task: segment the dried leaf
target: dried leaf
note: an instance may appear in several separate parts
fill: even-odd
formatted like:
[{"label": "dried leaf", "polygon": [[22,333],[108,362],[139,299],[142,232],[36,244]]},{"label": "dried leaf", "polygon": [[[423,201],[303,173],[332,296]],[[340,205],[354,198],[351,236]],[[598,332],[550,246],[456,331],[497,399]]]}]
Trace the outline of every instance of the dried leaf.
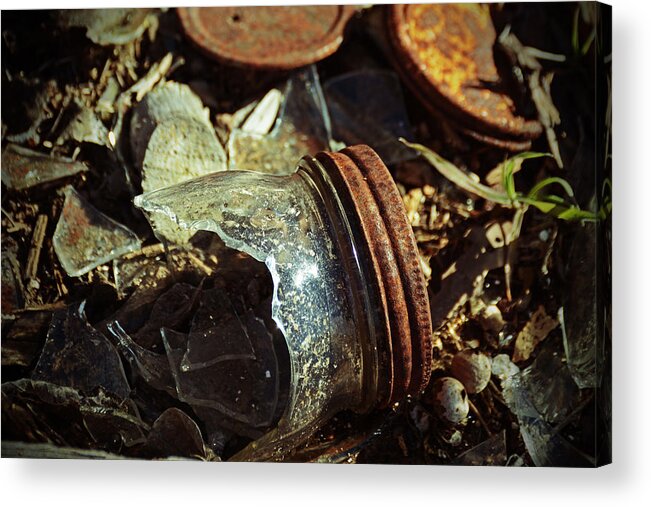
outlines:
[{"label": "dried leaf", "polygon": [[540,305],[520,332],[516,339],[513,355],[513,360],[515,363],[525,361],[530,358],[537,345],[545,339],[551,331],[558,326],[558,320],[547,315],[544,307]]}]

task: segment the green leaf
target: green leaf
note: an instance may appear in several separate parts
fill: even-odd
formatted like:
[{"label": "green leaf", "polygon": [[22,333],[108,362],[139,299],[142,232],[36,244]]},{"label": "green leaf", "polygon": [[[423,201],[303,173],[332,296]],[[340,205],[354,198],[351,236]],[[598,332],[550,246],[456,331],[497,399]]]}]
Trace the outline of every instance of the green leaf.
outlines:
[{"label": "green leaf", "polygon": [[538,199],[540,192],[545,188],[553,184],[557,184],[561,185],[564,190],[569,197],[572,198],[574,197],[574,193],[572,188],[568,181],[562,178],[558,177],[549,177],[544,179],[532,187],[532,188],[526,196],[532,199]]},{"label": "green leaf", "polygon": [[523,162],[528,159],[537,158],[551,155],[547,153],[533,152],[523,152],[512,157],[506,160],[497,166],[498,170],[501,166],[502,178],[502,184],[507,194],[512,201],[516,201],[517,194],[515,188],[514,174],[519,170]]},{"label": "green leaf", "polygon": [[573,27],[571,41],[572,46],[574,54],[577,55],[579,52],[579,21],[580,7],[577,6],[574,14],[573,23]]},{"label": "green leaf", "polygon": [[516,165],[513,159],[509,159],[502,164],[502,185],[510,199],[514,201],[516,196],[515,185],[514,173],[516,169]]},{"label": "green leaf", "polygon": [[596,34],[596,28],[593,28],[581,48],[581,56],[585,56],[588,52],[595,38]]},{"label": "green leaf", "polygon": [[513,202],[506,193],[495,190],[474,180],[468,175],[456,166],[425,146],[415,143],[408,142],[402,138],[400,139],[405,145],[417,151],[441,174],[453,183],[470,193],[480,197],[503,205],[509,207],[513,207]]},{"label": "green leaf", "polygon": [[544,200],[538,200],[526,198],[521,198],[522,202],[535,207],[541,211],[562,220],[568,221],[587,220],[594,221],[598,219],[598,215],[590,211],[583,210],[574,205],[565,203],[559,196],[546,196]]}]

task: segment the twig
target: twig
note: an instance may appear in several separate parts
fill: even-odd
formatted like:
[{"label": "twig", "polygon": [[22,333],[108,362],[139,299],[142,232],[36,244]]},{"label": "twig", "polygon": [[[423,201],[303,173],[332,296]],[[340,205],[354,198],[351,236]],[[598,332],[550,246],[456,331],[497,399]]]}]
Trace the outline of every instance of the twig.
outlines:
[{"label": "twig", "polygon": [[511,282],[512,270],[517,241],[520,235],[524,215],[529,207],[525,205],[516,209],[514,216],[512,228],[511,229],[506,237],[505,246],[507,251],[506,254],[506,260],[504,265],[505,283],[505,288],[507,301],[512,302]]},{"label": "twig", "polygon": [[484,429],[490,438],[491,436],[492,438],[493,434],[487,424],[480,413],[477,408],[474,404],[469,398],[468,400],[469,406],[474,415],[475,415]]},{"label": "twig", "polygon": [[0,208],[2,212],[7,218],[11,223],[12,227],[16,227],[16,224],[11,216],[4,208]]},{"label": "twig", "polygon": [[27,281],[36,278],[39,264],[40,255],[45,235],[48,219],[47,215],[40,214],[37,219],[33,235],[27,262],[25,277]]},{"label": "twig", "polygon": [[187,252],[188,257],[196,266],[197,267],[207,275],[205,276],[210,276],[213,274],[213,270],[208,266],[200,259],[192,253],[191,252]]},{"label": "twig", "polygon": [[15,310],[14,313],[19,314],[30,312],[47,311],[53,311],[60,310],[66,308],[66,304],[62,301],[56,301],[58,302],[44,304],[40,305],[37,305]]}]

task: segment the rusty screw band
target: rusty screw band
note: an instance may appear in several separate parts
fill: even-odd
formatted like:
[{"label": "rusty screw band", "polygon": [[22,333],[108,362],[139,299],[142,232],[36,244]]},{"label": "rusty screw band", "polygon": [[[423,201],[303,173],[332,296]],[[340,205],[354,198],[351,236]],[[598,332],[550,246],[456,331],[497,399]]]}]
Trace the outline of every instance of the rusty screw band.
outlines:
[{"label": "rusty screw band", "polygon": [[404,398],[406,394],[415,395],[427,385],[431,372],[431,339],[432,329],[427,292],[413,232],[409,224],[400,194],[388,170],[377,154],[367,146],[362,145],[347,148],[339,153],[321,152],[316,157],[328,171],[337,171],[342,177],[355,205],[355,212],[361,225],[371,255],[376,280],[380,287],[383,312],[387,320],[385,331],[392,364],[387,365],[389,387],[387,400],[381,400],[381,405],[387,405]]},{"label": "rusty screw band", "polygon": [[522,149],[530,145],[530,140],[542,134],[542,125],[537,121],[524,118],[516,114],[513,102],[508,96],[481,85],[482,82],[499,82],[499,76],[492,55],[496,34],[487,6],[476,4],[426,4],[391,5],[387,9],[387,26],[392,53],[391,60],[405,82],[424,105],[436,116],[442,115],[453,118],[462,131],[483,142],[511,149]]}]

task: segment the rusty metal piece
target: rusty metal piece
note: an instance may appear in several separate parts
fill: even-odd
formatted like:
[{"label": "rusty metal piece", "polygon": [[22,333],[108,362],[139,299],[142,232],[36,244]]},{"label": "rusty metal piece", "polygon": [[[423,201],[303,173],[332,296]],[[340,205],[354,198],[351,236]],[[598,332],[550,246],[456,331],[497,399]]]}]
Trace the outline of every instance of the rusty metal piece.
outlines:
[{"label": "rusty metal piece", "polygon": [[432,328],[427,290],[424,276],[421,267],[415,238],[407,217],[403,201],[390,173],[378,155],[367,145],[358,145],[343,150],[357,165],[364,175],[378,204],[391,241],[403,284],[411,329],[412,369],[411,382],[407,394],[416,394],[427,385],[431,371],[431,342]]},{"label": "rusty metal piece", "polygon": [[253,67],[259,69],[278,70],[298,68],[318,61],[334,53],[342,42],[344,29],[355,8],[351,6],[328,5],[324,6],[274,6],[254,7],[178,8],[178,14],[186,34],[198,47],[210,56],[232,65]]},{"label": "rusty metal piece", "polygon": [[489,143],[507,146],[510,142],[517,144],[538,137],[542,132],[542,127],[538,121],[525,118],[517,114],[513,100],[506,94],[493,89],[500,80],[493,56],[493,47],[496,37],[488,5],[474,4],[435,4],[419,5],[392,5],[388,12],[388,27],[395,63],[403,78],[420,100],[434,113],[452,117],[462,130],[473,132],[475,138]]},{"label": "rusty metal piece", "polygon": [[376,277],[382,295],[383,311],[389,322],[385,329],[392,364],[388,365],[389,398],[380,404],[387,405],[404,398],[405,394],[415,395],[427,385],[431,371],[431,339],[432,329],[428,298],[424,276],[420,267],[416,243],[398,190],[388,170],[377,154],[368,146],[360,145],[347,148],[339,153],[320,153],[316,158],[330,171],[336,170],[340,173],[351,196],[370,252]]},{"label": "rusty metal piece", "polygon": [[386,392],[386,398],[381,401],[387,404],[392,400],[403,398],[406,394],[411,375],[411,333],[405,306],[405,300],[400,275],[393,253],[393,249],[383,221],[376,218],[382,216],[374,197],[362,174],[353,161],[343,153],[319,153],[316,157],[328,171],[339,171],[348,191],[352,197],[355,208],[363,233],[368,240],[369,254],[373,267],[374,279],[379,289],[384,319],[382,325],[384,334],[389,338],[386,343],[389,358],[387,365],[388,388]]}]

